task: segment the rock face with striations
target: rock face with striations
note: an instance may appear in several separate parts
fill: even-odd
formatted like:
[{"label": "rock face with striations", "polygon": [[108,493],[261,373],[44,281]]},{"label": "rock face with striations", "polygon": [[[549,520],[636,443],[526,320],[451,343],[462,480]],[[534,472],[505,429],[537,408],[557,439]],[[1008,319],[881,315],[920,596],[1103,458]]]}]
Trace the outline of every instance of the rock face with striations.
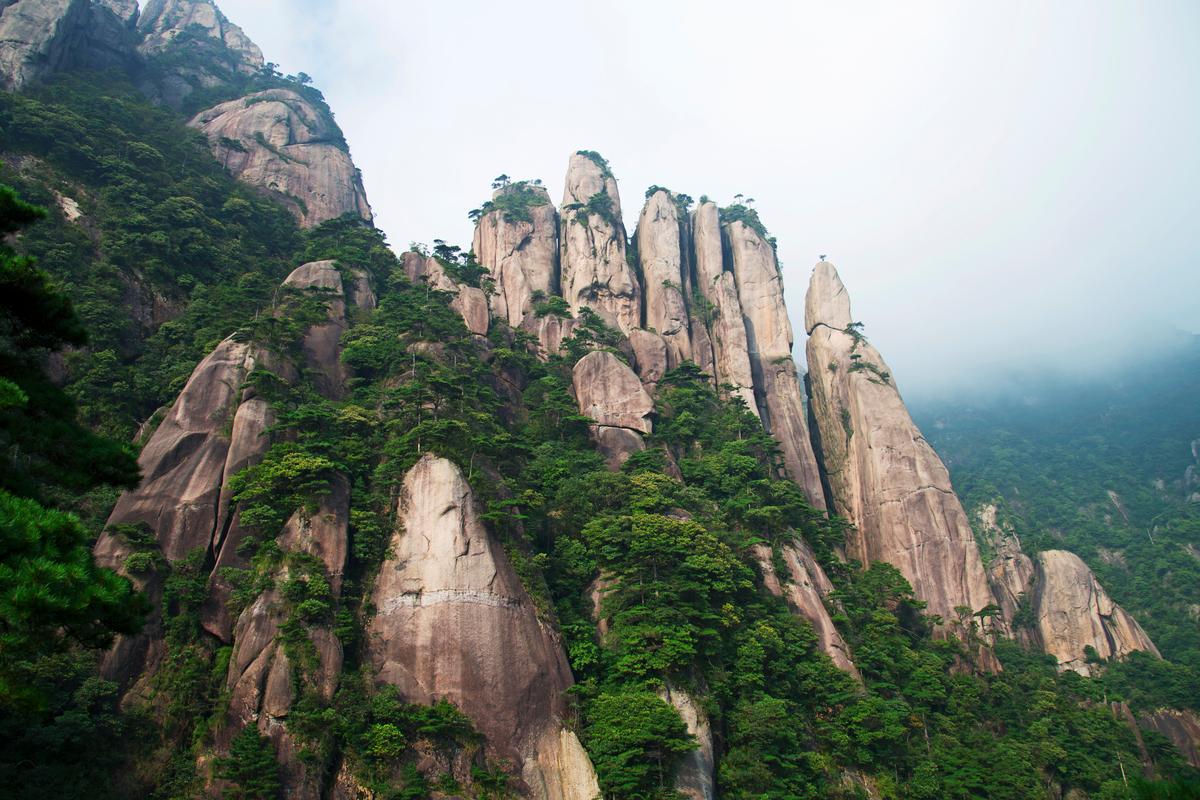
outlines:
[{"label": "rock face with striations", "polygon": [[1076,555],[1067,551],[1053,550],[1039,553],[1036,562],[1034,611],[1036,615],[1038,634],[1046,652],[1056,657],[1060,669],[1069,669],[1086,676],[1092,671],[1085,657],[1085,648],[1091,646],[1102,659],[1121,658],[1136,650],[1147,651],[1161,658],[1158,650],[1136,621],[1111,599],[1084,562]]},{"label": "rock face with striations", "polygon": [[196,115],[189,124],[204,133],[215,155],[231,174],[243,182],[266,191],[276,197],[308,228],[350,212],[370,222],[371,212],[360,177],[348,153],[342,133],[330,117],[297,92],[289,89],[271,89],[220,104]]},{"label": "rock face with striations", "polygon": [[402,262],[405,273],[412,283],[424,283],[434,290],[448,292],[455,295],[448,305],[461,316],[467,328],[471,333],[481,336],[487,335],[490,324],[490,315],[488,301],[482,289],[476,287],[461,285],[448,274],[445,267],[434,257],[426,257],[414,251],[408,251],[403,255]]},{"label": "rock face with striations", "polygon": [[578,315],[582,307],[589,307],[610,325],[625,334],[641,325],[641,289],[636,273],[626,260],[626,240],[616,180],[607,167],[587,155],[576,153],[570,159],[561,214],[561,284],[563,296],[574,314]]},{"label": "rock face with striations", "polygon": [[[225,569],[250,567],[249,557],[238,548],[248,536],[231,495],[230,480],[237,472],[261,459],[271,444],[266,432],[275,419],[270,406],[246,380],[253,370],[269,370],[287,384],[299,378],[298,366],[266,350],[231,338],[223,342],[197,368],[138,458],[144,477],[138,488],[121,496],[95,549],[97,562],[123,572],[134,547],[116,525],[143,524],[153,533],[159,553],[174,564],[200,551],[209,574],[199,622],[210,635],[234,648],[225,681],[230,700],[225,722],[216,732],[217,747],[224,749],[236,731],[251,723],[272,740],[281,767],[280,778],[288,797],[320,797],[319,775],[311,774],[298,744],[286,730],[297,679],[326,700],[331,699],[341,671],[342,653],[338,640],[326,624],[311,624],[306,631],[316,657],[311,668],[296,671],[278,637],[288,612],[284,598],[273,588],[251,600],[235,619],[230,616],[232,591]],[[339,595],[349,547],[349,486],[344,477],[332,474],[327,490],[318,494],[315,513],[298,509],[274,538],[281,553],[312,556],[307,573],[292,575],[286,557],[273,576],[273,586],[291,578],[321,581],[334,599]],[[291,274],[283,285],[327,298],[327,321],[308,328],[301,348],[306,367],[316,374],[317,385],[343,377],[336,340],[346,325],[346,300],[367,308],[375,302],[365,275],[357,275],[347,291],[333,261],[306,263]],[[126,687],[137,686],[156,672],[164,652],[161,617],[155,612],[139,635],[120,637],[104,659],[103,672]],[[158,608],[164,574],[153,570],[132,576]],[[326,391],[336,397],[340,388],[329,384]]]},{"label": "rock face with striations", "polygon": [[698,288],[710,307],[711,347],[714,359],[713,372],[718,385],[728,384],[733,387],[733,394],[744,401],[748,409],[757,416],[759,411],[754,392],[754,378],[749,356],[745,322],[734,273],[724,269],[721,227],[716,203],[702,202],[691,216],[695,257],[695,279]]},{"label": "rock face with striations", "polygon": [[675,202],[668,191],[660,189],[648,198],[641,214],[636,231],[637,250],[644,282],[645,327],[662,336],[667,345],[670,364],[673,368],[685,360],[692,360],[688,311],[684,295],[684,263],[679,212]]},{"label": "rock face with striations", "polygon": [[264,63],[262,52],[254,42],[249,39],[240,27],[230,22],[212,1],[206,0],[149,0],[139,18],[138,28],[144,37],[139,49],[145,54],[158,54],[169,50],[176,38],[185,32],[202,36],[220,43],[228,53],[228,65],[237,72],[252,74],[260,69]]},{"label": "rock face with striations", "polygon": [[674,788],[689,800],[712,800],[716,797],[715,784],[715,763],[714,746],[711,725],[707,715],[690,693],[667,684],[659,689],[658,695],[673,706],[686,726],[688,734],[695,739],[697,747],[684,755],[676,770]]},{"label": "rock face with striations", "polygon": [[745,322],[748,355],[754,379],[760,414],[766,428],[780,444],[789,476],[803,488],[814,507],[826,508],[819,472],[809,435],[802,389],[792,353],[792,330],[783,296],[782,278],[772,245],[757,231],[740,221],[734,221],[723,226],[732,261],[732,269]]},{"label": "rock face with striations", "polygon": [[987,569],[989,583],[1003,619],[1010,625],[1014,637],[1028,647],[1040,647],[1041,643],[1035,631],[1023,626],[1013,625],[1020,609],[1031,606],[1035,599],[1032,595],[1035,570],[1033,560],[1023,552],[1020,540],[1012,528],[999,520],[997,505],[987,504],[977,510],[976,516],[982,535],[991,548],[993,555]]},{"label": "rock face with striations", "polygon": [[651,415],[654,409],[653,401],[632,369],[611,353],[604,351],[593,351],[578,361],[573,370],[573,387],[580,412],[595,421],[592,433],[611,467],[617,467],[631,455],[646,448],[642,434],[652,432]]},{"label": "rock face with striations", "polygon": [[89,14],[89,3],[84,0],[10,0],[0,7],[0,82],[5,90],[14,91],[48,78],[58,71],[74,65],[84,41]]},{"label": "rock face with striations", "polygon": [[479,263],[490,271],[496,289],[491,297],[491,309],[495,318],[504,320],[514,329],[521,328],[523,322],[532,315],[535,293],[549,296],[558,294],[558,215],[544,188],[523,182],[498,189],[493,196],[493,202],[506,194],[532,198],[526,209],[528,219],[510,219],[508,214],[500,208],[493,209],[480,218],[475,230],[472,249]]},{"label": "rock face with striations", "polygon": [[562,723],[567,710],[564,693],[573,683],[565,655],[554,633],[539,620],[535,606],[518,579],[502,548],[494,542],[481,521],[476,501],[460,470],[447,460],[427,454],[405,476],[399,503],[399,523],[391,545],[392,556],[382,566],[372,599],[377,611],[370,628],[370,658],[378,683],[395,685],[408,701],[427,704],[444,697],[459,706],[486,738],[486,753],[498,760],[507,760],[533,796],[550,800],[591,800],[600,793],[588,757],[576,738]]},{"label": "rock face with striations", "polygon": [[1154,712],[1141,715],[1139,721],[1143,727],[1157,731],[1173,743],[1191,767],[1200,768],[1200,719],[1195,712],[1190,710],[1161,709]]},{"label": "rock face with striations", "polygon": [[751,549],[762,575],[765,588],[772,594],[785,599],[793,613],[808,620],[817,635],[820,648],[827,654],[836,666],[861,681],[861,676],[853,662],[849,648],[833,622],[825,605],[825,598],[835,589],[804,540],[797,539],[781,548],[783,560],[789,574],[782,576],[777,574],[771,548],[764,544],[756,545]]},{"label": "rock face with striations", "polygon": [[807,349],[812,412],[834,509],[856,526],[849,540],[851,555],[865,564],[881,560],[896,566],[912,586],[917,597],[928,603],[928,612],[949,621],[957,619],[956,607],[967,606],[974,612],[994,602],[970,524],[952,487],[946,468],[914,424],[880,354],[852,326],[849,297],[833,265],[821,261],[814,270],[806,300],[805,320],[809,336]]}]

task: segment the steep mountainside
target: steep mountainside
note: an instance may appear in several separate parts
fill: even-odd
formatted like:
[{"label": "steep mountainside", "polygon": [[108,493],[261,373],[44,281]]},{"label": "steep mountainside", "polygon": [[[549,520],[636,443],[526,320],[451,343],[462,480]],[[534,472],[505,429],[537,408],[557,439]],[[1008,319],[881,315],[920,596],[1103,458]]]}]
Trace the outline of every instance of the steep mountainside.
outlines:
[{"label": "steep mountainside", "polygon": [[[63,796],[373,798],[752,798],[1128,797],[1140,777],[1173,784],[1197,777],[1194,673],[1111,597],[1083,559],[1016,530],[994,509],[976,539],[944,465],[913,422],[880,354],[864,338],[833,265],[817,264],[807,301],[807,380],[796,362],[775,244],[755,210],[651,187],[629,237],[613,168],[594,150],[570,154],[561,208],[538,182],[497,178],[467,253],[444,241],[396,255],[376,228],[342,134],[307,78],[276,75],[253,43],[208,0],[155,0],[145,3],[16,0],[0,7],[0,68],[13,92],[0,96],[1,177],[52,211],[2,223],[69,295],[88,334],[45,340],[22,334],[23,312],[4,298],[0,373],[0,525],[18,530],[9,506],[23,494],[84,517],[64,524],[93,535],[97,577],[124,613],[54,651],[17,653],[0,637],[0,783],[18,797]],[[37,396],[21,388],[45,384],[76,398],[81,421],[137,447],[140,481],[127,466],[72,483],[24,473]],[[31,268],[3,249],[6,287]]]}]

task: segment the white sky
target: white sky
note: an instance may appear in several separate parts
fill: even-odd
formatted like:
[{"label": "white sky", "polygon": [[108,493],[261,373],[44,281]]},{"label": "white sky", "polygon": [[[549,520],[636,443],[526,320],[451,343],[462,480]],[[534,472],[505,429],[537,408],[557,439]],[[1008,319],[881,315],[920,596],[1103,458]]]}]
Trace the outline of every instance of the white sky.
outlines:
[{"label": "white sky", "polygon": [[738,192],[754,197],[765,224],[778,237],[788,302],[799,339],[808,274],[819,253],[829,253],[854,297],[854,311],[909,395],[976,386],[1016,366],[1101,367],[1118,355],[1148,356],[1165,330],[1200,332],[1200,2],[958,2],[858,3],[656,1],[558,2],[330,0],[218,0],[223,10],[286,72],[307,71],[326,94],[348,139],[378,219],[394,246],[441,238],[469,247],[471,228],[465,213],[488,197],[493,176],[541,177],[558,201],[569,153],[581,148],[605,154],[621,184],[626,220],[632,231],[644,189],[652,183],[726,203]]}]

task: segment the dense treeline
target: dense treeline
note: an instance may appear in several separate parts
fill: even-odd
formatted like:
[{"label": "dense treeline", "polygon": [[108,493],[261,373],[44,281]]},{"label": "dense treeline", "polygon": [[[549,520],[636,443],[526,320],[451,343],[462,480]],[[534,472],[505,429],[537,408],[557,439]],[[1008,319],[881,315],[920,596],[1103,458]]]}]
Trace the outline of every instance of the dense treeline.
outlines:
[{"label": "dense treeline", "polygon": [[945,459],[967,510],[997,502],[1003,521],[1017,532],[1027,553],[1062,547],[1082,556],[1112,596],[1140,622],[1172,666],[1143,657],[1109,667],[1105,680],[1119,697],[1126,697],[1142,708],[1173,706],[1198,707],[1200,696],[1200,504],[1187,502],[1183,479],[1188,466],[1195,463],[1189,444],[1200,436],[1200,343],[1185,340],[1158,358],[1128,366],[1101,380],[1020,385],[998,399],[931,405],[916,411],[922,428]]},{"label": "dense treeline", "polygon": [[[341,357],[354,375],[346,398],[325,398],[305,374],[291,382],[260,369],[250,379],[277,413],[270,450],[233,483],[249,538],[250,568],[226,575],[238,604],[273,586],[282,596],[281,641],[298,666],[297,696],[286,723],[327,785],[340,758],[379,797],[420,798],[436,792],[498,798],[510,790],[503,771],[478,756],[478,733],[452,705],[414,706],[372,684],[362,659],[368,596],[392,535],[396,486],[421,453],[433,451],[458,463],[486,507],[485,517],[545,619],[559,626],[576,679],[574,721],[609,798],[672,798],[672,771],[695,746],[678,714],[660,695],[668,687],[694,695],[713,723],[719,794],[731,798],[861,797],[868,782],[885,798],[1028,798],[1077,789],[1103,799],[1153,795],[1134,786],[1143,758],[1132,733],[1104,702],[1117,676],[1144,690],[1140,660],[1098,682],[1058,672],[1046,658],[997,642],[1003,673],[978,675],[963,669],[970,655],[955,642],[935,641],[910,588],[894,568],[839,563],[842,526],[809,508],[795,485],[779,479],[777,448],[748,410],[719,396],[690,363],[661,379],[654,437],[619,472],[606,470],[569,392],[571,368],[584,353],[619,341],[593,314],[554,359],[533,357],[528,336],[497,323],[486,344],[468,333],[445,294],[408,281],[380,233],[348,218],[301,233],[280,208],[230,181],[176,117],[148,105],[118,79],[67,79],[32,96],[0,96],[0,149],[34,160],[10,159],[5,176],[51,209],[70,196],[87,212],[82,226],[55,210],[18,241],[60,284],[11,251],[0,252],[6,281],[37,289],[56,328],[45,332],[25,318],[26,302],[3,305],[0,410],[6,444],[29,434],[31,414],[53,419],[87,448],[4,448],[40,467],[4,466],[4,564],[44,562],[45,570],[84,575],[90,627],[33,607],[24,624],[17,591],[3,629],[0,782],[14,796],[195,796],[203,785],[196,758],[210,752],[226,711],[225,668],[231,655],[198,624],[207,577],[202,553],[172,564],[157,563],[152,540],[137,554],[163,570],[166,656],[149,701],[117,710],[115,687],[94,676],[95,648],[114,632],[134,629],[141,609],[125,581],[90,564],[88,529],[60,509],[78,507],[100,520],[114,491],[135,481],[131,453],[77,424],[73,396],[88,427],[125,438],[175,393],[203,352],[232,332],[286,358],[325,299],[278,291],[279,279],[300,262],[324,258],[371,273],[379,307],[353,314]],[[832,666],[809,625],[761,588],[752,546],[780,547],[797,536],[811,544],[837,588],[830,608],[864,678],[862,684]],[[320,563],[278,550],[280,524],[299,507],[314,507],[336,479],[350,485],[350,563],[336,597]],[[280,781],[266,743],[250,728],[212,766],[236,797],[277,797]],[[309,687],[311,632],[332,630],[347,654],[340,687],[330,703]],[[429,750],[472,757],[470,785],[416,770],[416,752]],[[1164,739],[1143,735],[1154,769],[1164,779],[1193,776]],[[438,251],[456,274],[476,274],[470,257],[446,247]],[[45,371],[66,348],[64,392]],[[4,194],[19,226],[39,216]],[[45,572],[1,574],[12,585]],[[88,452],[83,468],[62,460]],[[78,501],[97,485],[109,493]]]}]

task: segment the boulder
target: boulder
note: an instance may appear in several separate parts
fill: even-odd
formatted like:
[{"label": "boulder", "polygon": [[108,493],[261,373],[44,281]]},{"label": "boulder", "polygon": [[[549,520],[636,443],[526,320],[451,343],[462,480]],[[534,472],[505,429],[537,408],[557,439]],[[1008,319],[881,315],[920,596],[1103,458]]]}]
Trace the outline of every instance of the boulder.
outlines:
[{"label": "boulder", "polygon": [[288,89],[271,89],[219,104],[197,114],[188,124],[204,133],[215,156],[236,178],[279,199],[304,227],[312,227],[350,212],[370,222],[372,216],[360,176],[351,159],[340,130],[326,111],[320,110],[298,92]]},{"label": "boulder", "polygon": [[567,710],[564,694],[573,681],[564,653],[553,631],[543,623],[505,554],[484,527],[476,499],[457,465],[428,453],[406,474],[400,494],[398,525],[391,544],[391,555],[382,567],[371,600],[377,611],[369,626],[369,658],[378,682],[395,685],[408,702],[427,704],[446,697],[468,716],[485,738],[485,753],[498,763],[507,761],[528,790],[537,787],[540,796],[576,800],[593,800],[599,791],[586,754],[562,723]]},{"label": "boulder", "polygon": [[[822,461],[835,511],[856,526],[848,538],[850,554],[864,564],[882,560],[897,567],[927,606],[927,613],[939,615],[949,624],[957,619],[959,606],[978,611],[994,602],[971,526],[950,482],[946,468],[914,424],[879,352],[850,325],[849,300],[833,265],[822,262],[815,268],[806,303],[807,344],[811,403]],[[937,635],[949,635],[949,626],[943,626]]]},{"label": "boulder", "polygon": [[1056,658],[1061,670],[1069,669],[1086,676],[1091,674],[1092,668],[1085,658],[1085,649],[1090,645],[1101,659],[1121,658],[1136,650],[1147,651],[1157,657],[1161,657],[1156,647],[1137,622],[1111,599],[1084,562],[1074,554],[1060,549],[1038,553],[1035,576],[1036,596],[1034,605],[1039,635],[1046,652]]},{"label": "boulder", "polygon": [[576,316],[582,307],[589,307],[609,325],[625,334],[641,325],[641,289],[636,273],[626,260],[626,238],[616,181],[607,169],[588,156],[577,153],[570,158],[561,213],[560,240],[561,283],[563,296]]},{"label": "boulder", "polygon": [[692,359],[688,308],[684,296],[684,258],[681,243],[681,221],[676,203],[668,191],[660,189],[648,198],[640,216],[636,233],[637,250],[644,282],[645,326],[660,335],[666,343],[673,365]]},{"label": "boulder", "polygon": [[773,595],[785,598],[793,613],[809,621],[817,635],[820,649],[827,654],[836,666],[861,681],[861,676],[853,662],[848,646],[834,624],[825,605],[825,599],[834,588],[807,545],[800,538],[780,547],[789,574],[782,578],[777,573],[771,548],[764,544],[754,545],[752,552],[763,578],[764,587]]},{"label": "boulder", "polygon": [[661,335],[642,329],[635,329],[628,334],[628,341],[634,367],[641,380],[651,390],[669,369],[680,362],[671,362],[667,341]]},{"label": "boulder", "polygon": [[602,426],[625,428],[647,434],[652,430],[651,415],[654,409],[653,402],[633,370],[612,353],[604,351],[593,351],[582,358],[573,369],[573,386],[580,411]]},{"label": "boulder", "polygon": [[558,262],[559,256],[558,215],[543,187],[521,183],[496,190],[494,199],[511,192],[527,193],[536,199],[528,209],[529,220],[511,219],[500,209],[491,210],[480,218],[475,230],[472,249],[479,264],[488,269],[495,283],[495,290],[491,297],[491,310],[497,319],[505,320],[512,328],[520,328],[533,311],[533,297],[536,292],[549,296],[558,294]]}]

